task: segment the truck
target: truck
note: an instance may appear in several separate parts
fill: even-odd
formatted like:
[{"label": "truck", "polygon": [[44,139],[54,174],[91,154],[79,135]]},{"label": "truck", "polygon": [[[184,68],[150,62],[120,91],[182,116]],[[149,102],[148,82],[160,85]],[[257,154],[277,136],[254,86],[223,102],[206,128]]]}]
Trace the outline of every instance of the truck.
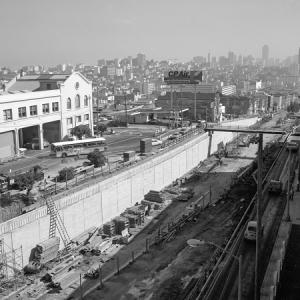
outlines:
[{"label": "truck", "polygon": [[269,193],[271,193],[280,194],[282,191],[282,183],[278,180],[270,180],[268,189]]}]

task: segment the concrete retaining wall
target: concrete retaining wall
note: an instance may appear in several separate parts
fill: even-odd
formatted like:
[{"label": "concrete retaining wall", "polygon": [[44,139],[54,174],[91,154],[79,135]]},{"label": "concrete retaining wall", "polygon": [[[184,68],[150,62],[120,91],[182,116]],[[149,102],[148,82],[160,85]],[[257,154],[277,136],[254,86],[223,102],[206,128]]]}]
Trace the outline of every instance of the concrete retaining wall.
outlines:
[{"label": "concrete retaining wall", "polygon": [[[159,190],[168,185],[207,158],[208,152],[209,138],[207,132],[169,151],[145,160],[145,161],[122,172],[100,182],[93,182],[76,191],[71,190],[64,194],[60,195],[60,199],[56,200],[56,204],[60,211],[61,216],[67,229],[69,236],[73,238],[92,226],[99,226],[117,216],[127,208],[142,200],[144,196],[150,189],[155,190]],[[6,245],[16,248],[22,246],[23,250],[24,265],[28,262],[30,251],[36,244],[48,238],[50,218],[47,214],[47,208],[45,206],[33,211],[0,224],[0,238],[3,238]],[[217,145],[222,141],[225,143],[231,140],[235,135],[229,132],[215,132],[212,139],[211,152],[217,151]],[[254,124],[257,120],[257,118],[238,120],[234,125],[247,126]]]}]

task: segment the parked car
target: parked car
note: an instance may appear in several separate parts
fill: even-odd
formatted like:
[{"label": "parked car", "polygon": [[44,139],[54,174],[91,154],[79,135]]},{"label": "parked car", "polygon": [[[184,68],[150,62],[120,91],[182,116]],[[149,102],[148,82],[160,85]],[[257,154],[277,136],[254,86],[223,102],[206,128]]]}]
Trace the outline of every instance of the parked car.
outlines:
[{"label": "parked car", "polygon": [[157,139],[152,139],[152,146],[157,146],[162,144],[162,141]]},{"label": "parked car", "polygon": [[[247,240],[252,241],[256,241],[257,223],[256,221],[249,221],[247,225],[247,227],[244,234],[244,238]],[[263,236],[264,227],[265,226],[261,225],[261,233]]]}]

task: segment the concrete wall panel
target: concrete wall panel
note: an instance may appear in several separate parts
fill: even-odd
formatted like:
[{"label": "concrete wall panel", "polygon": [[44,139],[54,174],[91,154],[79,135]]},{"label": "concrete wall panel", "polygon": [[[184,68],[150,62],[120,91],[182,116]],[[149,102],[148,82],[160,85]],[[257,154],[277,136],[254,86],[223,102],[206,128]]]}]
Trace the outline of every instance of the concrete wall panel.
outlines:
[{"label": "concrete wall panel", "polygon": [[122,181],[117,184],[117,188],[118,194],[117,192],[118,209],[119,213],[123,212],[124,210],[132,205],[131,200],[131,192],[132,188],[131,179],[127,179]]},{"label": "concrete wall panel", "polygon": [[104,190],[103,189],[101,198],[102,198],[103,219],[103,223],[104,223],[111,220],[114,216],[118,215],[118,211],[117,194],[117,185],[116,183],[109,189]]}]

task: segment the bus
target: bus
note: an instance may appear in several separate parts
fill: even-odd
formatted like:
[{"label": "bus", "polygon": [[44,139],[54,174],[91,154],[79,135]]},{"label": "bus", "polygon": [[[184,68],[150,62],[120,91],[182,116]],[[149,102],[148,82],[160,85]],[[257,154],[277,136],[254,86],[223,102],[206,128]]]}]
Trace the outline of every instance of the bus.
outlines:
[{"label": "bus", "polygon": [[96,149],[102,152],[107,150],[107,146],[105,138],[99,137],[101,138],[92,138],[81,140],[72,141],[60,142],[56,142],[51,144],[51,150],[50,155],[53,155],[57,157],[61,157],[64,158],[70,156],[77,156],[81,154],[87,154],[91,152]]}]

